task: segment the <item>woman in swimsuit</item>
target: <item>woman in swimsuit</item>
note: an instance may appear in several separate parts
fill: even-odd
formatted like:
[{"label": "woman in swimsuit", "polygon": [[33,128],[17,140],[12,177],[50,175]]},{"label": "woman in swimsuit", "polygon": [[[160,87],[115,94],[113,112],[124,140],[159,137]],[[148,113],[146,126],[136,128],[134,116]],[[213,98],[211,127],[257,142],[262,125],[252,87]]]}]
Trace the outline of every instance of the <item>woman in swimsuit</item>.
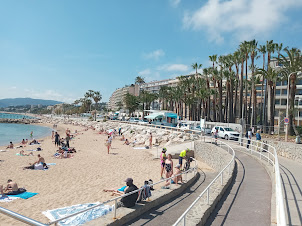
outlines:
[{"label": "woman in swimsuit", "polygon": [[172,176],[173,172],[173,166],[172,155],[170,154],[168,154],[168,157],[165,161],[165,162],[166,178],[170,178]]}]

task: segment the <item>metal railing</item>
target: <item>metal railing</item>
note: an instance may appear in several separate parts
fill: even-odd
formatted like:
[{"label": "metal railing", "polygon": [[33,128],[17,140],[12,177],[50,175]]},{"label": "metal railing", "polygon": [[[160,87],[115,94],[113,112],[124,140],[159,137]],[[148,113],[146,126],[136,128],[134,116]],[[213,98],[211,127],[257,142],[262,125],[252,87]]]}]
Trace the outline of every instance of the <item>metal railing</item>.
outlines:
[{"label": "metal railing", "polygon": [[[56,225],[61,221],[69,218],[79,214],[83,213],[100,206],[107,204],[111,202],[114,202],[113,218],[116,219],[116,213],[118,201],[120,199],[128,196],[143,190],[146,189],[143,187],[136,190],[118,197],[114,198],[99,204],[93,206],[86,209],[67,216],[61,218],[50,222],[46,225],[52,225],[52,224]],[[189,172],[193,172],[195,177],[195,175],[197,171],[197,163],[195,159],[193,157],[194,163],[195,161],[195,166],[179,174],[173,176],[169,178],[163,179],[155,183],[148,185],[150,186],[154,186],[161,183],[165,182],[166,183],[169,179],[172,183],[172,179],[180,175],[185,175],[185,179],[187,183],[187,175]]]},{"label": "metal railing", "polygon": [[25,223],[29,225],[38,226],[46,226],[46,224],[44,224],[35,220],[32,219],[24,216],[15,212],[12,211],[4,208],[2,207],[0,207],[0,213],[4,214],[21,222]]},{"label": "metal railing", "polygon": [[[232,154],[232,158],[228,163],[218,174],[204,190],[194,201],[187,209],[178,219],[173,225],[174,226],[178,225],[182,220],[184,226],[185,224],[186,226],[186,217],[189,212],[197,203],[206,193],[206,197],[207,203],[208,205],[210,202],[210,190],[212,185],[220,178],[220,182],[222,186],[223,184],[223,174],[228,168],[228,176],[230,173],[230,168],[233,163],[234,165],[235,156],[235,152],[231,146],[224,142],[223,143],[220,139],[219,143],[221,148],[222,143],[228,147],[228,151],[231,155]],[[211,139],[211,140],[215,142],[214,139]],[[232,153],[230,153],[231,150]],[[205,141],[205,136],[204,139]]]},{"label": "metal railing", "polygon": [[[277,225],[284,226],[286,225],[286,218],[284,202],[281,180],[280,170],[277,152],[275,147],[269,144],[259,141],[253,139],[249,139],[241,137],[238,141],[233,141],[240,147],[244,149],[252,155],[253,155],[254,152],[254,155],[259,156],[259,159],[267,162],[272,165],[273,169],[273,171],[275,174],[275,192],[276,210]],[[249,145],[249,147],[245,146],[242,145]],[[250,141],[250,144],[247,143]],[[271,148],[272,152],[270,150]],[[243,142],[246,141],[245,143]]]}]

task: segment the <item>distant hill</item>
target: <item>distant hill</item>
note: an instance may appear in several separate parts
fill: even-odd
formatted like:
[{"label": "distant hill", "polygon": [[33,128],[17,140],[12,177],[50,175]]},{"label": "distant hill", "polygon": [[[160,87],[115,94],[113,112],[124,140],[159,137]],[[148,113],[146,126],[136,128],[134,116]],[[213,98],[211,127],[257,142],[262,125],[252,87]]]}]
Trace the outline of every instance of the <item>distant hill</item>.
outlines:
[{"label": "distant hill", "polygon": [[6,99],[0,99],[0,107],[16,106],[33,105],[40,105],[38,104],[45,105],[54,105],[64,103],[62,102],[51,100],[36,99],[28,98],[8,98]]}]

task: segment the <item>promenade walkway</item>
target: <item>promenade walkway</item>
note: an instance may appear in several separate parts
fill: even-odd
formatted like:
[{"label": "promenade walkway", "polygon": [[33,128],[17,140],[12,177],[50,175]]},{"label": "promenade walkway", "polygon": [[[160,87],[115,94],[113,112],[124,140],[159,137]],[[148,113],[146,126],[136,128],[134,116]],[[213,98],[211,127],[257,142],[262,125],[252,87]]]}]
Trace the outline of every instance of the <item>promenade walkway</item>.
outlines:
[{"label": "promenade walkway", "polygon": [[280,166],[281,177],[283,184],[284,196],[285,202],[285,208],[287,216],[287,225],[302,225],[302,187],[301,189],[302,183],[302,164],[292,160],[282,157],[278,157]]},{"label": "promenade walkway", "polygon": [[271,197],[272,191],[270,178],[263,166],[253,158],[235,148],[234,149],[236,153],[237,171],[232,185],[226,192],[214,211],[213,212],[205,225],[230,225],[234,226],[238,225],[256,225],[258,226],[271,224]]}]

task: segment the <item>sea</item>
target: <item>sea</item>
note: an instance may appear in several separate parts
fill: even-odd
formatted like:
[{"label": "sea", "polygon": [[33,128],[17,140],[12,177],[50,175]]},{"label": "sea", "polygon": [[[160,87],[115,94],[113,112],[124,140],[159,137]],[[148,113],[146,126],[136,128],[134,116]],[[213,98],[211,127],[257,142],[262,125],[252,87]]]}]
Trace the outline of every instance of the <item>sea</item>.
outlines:
[{"label": "sea", "polygon": [[[8,145],[11,140],[15,145],[19,143],[24,139],[32,140],[33,139],[39,139],[48,136],[52,135],[51,134],[52,129],[48,127],[41,126],[28,124],[24,124],[4,123],[0,123],[0,146],[4,146]],[[32,117],[20,114],[14,114],[0,113],[0,118],[11,118],[15,119],[20,118],[32,118]],[[30,136],[31,132],[33,132],[33,137]]]}]

